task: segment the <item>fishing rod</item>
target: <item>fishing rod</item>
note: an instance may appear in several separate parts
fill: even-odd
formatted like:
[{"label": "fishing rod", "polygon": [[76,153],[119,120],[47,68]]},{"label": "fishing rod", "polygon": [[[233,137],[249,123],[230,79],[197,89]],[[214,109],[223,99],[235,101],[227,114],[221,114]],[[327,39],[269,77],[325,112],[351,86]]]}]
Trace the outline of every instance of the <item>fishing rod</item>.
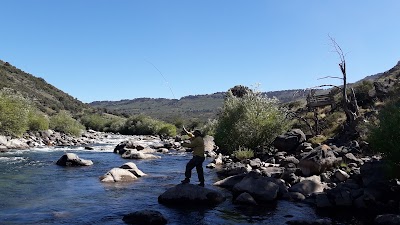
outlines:
[{"label": "fishing rod", "polygon": [[162,73],[153,63],[146,59],[143,59],[150,64],[157,70],[164,80],[172,94],[174,99],[176,99],[176,98],[172,90],[171,86],[170,86],[168,81],[167,81],[165,77]]}]

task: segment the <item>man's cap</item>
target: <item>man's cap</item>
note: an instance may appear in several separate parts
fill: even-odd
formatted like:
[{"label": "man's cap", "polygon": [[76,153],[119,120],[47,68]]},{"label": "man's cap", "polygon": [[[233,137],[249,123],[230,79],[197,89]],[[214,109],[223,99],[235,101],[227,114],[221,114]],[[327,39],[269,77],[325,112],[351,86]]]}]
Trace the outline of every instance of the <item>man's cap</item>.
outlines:
[{"label": "man's cap", "polygon": [[196,129],[194,132],[194,136],[195,135],[201,136],[202,134],[200,130]]}]

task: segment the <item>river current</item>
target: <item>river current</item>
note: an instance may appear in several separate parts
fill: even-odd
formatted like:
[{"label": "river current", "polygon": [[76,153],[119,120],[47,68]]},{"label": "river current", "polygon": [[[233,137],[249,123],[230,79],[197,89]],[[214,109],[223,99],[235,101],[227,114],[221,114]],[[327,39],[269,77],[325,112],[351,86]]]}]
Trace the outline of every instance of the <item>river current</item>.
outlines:
[{"label": "river current", "polygon": [[[160,154],[161,159],[145,160],[127,160],[113,153],[113,149],[122,139],[110,139],[104,142],[94,145],[94,150],[85,150],[81,148],[45,148],[13,151],[5,153],[0,153],[0,224],[124,224],[122,217],[131,212],[147,209],[156,210],[162,213],[167,219],[169,224],[189,224],[193,225],[202,224],[224,225],[235,224],[286,224],[288,220],[301,219],[313,220],[324,217],[317,214],[310,205],[279,200],[276,204],[269,206],[246,207],[233,205],[230,192],[211,185],[219,179],[214,170],[205,168],[211,159],[207,159],[204,164],[206,183],[207,188],[216,189],[227,195],[227,201],[213,208],[185,207],[170,207],[159,204],[157,200],[158,196],[171,187],[179,183],[184,177],[185,164],[191,157],[191,153],[180,153],[171,149],[170,154]],[[113,168],[118,167],[129,161],[133,162],[147,175],[129,183],[101,183],[98,178]],[[55,164],[58,159],[66,152],[76,153],[80,158],[92,160],[94,165],[86,167],[62,167]],[[197,175],[194,169],[192,181],[197,183]]]}]

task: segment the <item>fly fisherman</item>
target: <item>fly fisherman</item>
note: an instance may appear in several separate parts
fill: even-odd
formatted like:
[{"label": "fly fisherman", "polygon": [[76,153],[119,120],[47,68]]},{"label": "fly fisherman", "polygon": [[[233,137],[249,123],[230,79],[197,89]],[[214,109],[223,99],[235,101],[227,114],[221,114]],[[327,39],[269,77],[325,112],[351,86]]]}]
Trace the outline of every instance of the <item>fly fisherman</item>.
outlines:
[{"label": "fly fisherman", "polygon": [[192,169],[195,167],[197,172],[199,181],[200,183],[197,185],[204,187],[204,174],[202,165],[205,159],[204,151],[205,151],[203,136],[200,130],[196,130],[192,133],[188,132],[184,127],[184,130],[190,138],[190,143],[183,143],[182,146],[185,147],[192,148],[193,154],[193,158],[187,163],[185,173],[185,179],[180,182],[184,184],[185,184],[190,182],[191,174]]}]

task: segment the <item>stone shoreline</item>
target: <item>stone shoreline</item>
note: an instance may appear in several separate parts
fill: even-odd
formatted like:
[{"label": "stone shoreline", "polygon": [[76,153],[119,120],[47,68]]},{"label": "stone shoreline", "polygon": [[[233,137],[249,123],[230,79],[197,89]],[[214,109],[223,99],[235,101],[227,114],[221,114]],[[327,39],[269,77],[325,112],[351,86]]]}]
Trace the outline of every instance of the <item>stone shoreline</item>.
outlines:
[{"label": "stone shoreline", "polygon": [[86,131],[79,137],[75,137],[51,130],[45,130],[47,131],[31,132],[27,133],[20,138],[13,138],[9,136],[0,136],[0,152],[22,149],[21,150],[32,148],[50,147],[63,146],[87,146],[105,139],[109,138],[112,134],[105,133],[101,132],[91,131],[93,130]]}]

